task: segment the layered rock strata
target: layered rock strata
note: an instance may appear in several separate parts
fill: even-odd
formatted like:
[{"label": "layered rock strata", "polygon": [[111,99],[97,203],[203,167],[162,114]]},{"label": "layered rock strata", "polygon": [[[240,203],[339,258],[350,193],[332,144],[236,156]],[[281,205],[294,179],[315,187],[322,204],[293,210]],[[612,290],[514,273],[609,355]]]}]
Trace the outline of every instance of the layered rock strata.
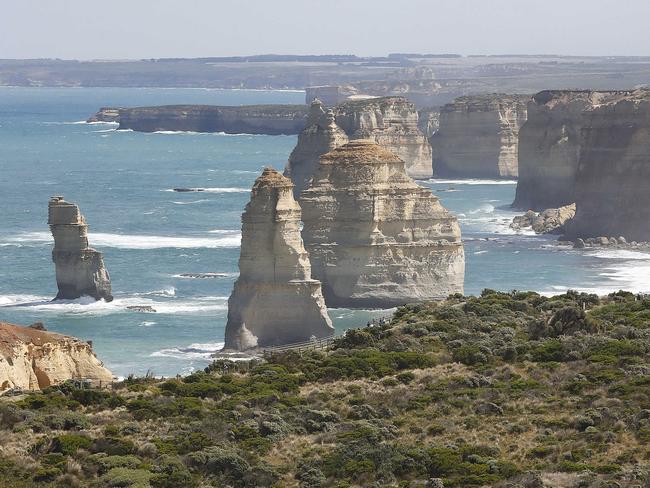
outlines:
[{"label": "layered rock strata", "polygon": [[414,104],[402,97],[384,97],[344,102],[335,107],[336,123],[347,134],[350,139],[372,139],[380,145],[393,152],[404,161],[407,173],[411,177],[421,179],[432,177],[432,162],[431,147],[427,139],[418,127],[418,113]]},{"label": "layered rock strata", "polygon": [[0,322],[0,391],[14,388],[24,390],[38,390],[72,379],[89,381],[96,386],[108,385],[113,379],[111,372],[105,368],[92,351],[91,345],[76,338],[36,329]]},{"label": "layered rock strata", "polygon": [[355,140],[323,156],[310,187],[301,193],[300,203],[303,209],[303,238],[310,255],[314,277],[322,281],[325,300],[329,306],[387,308],[411,302],[443,298],[452,293],[463,292],[464,270],[464,252],[457,219],[444,208],[430,190],[418,186],[406,173],[404,161],[392,152],[369,140]]},{"label": "layered rock strata", "polygon": [[323,104],[318,100],[314,100],[310,105],[310,110],[305,129],[299,135],[297,144],[290,156],[285,172],[285,176],[290,177],[294,185],[294,196],[298,199],[299,193],[307,187],[319,163],[320,156],[348,142],[348,138],[344,131],[336,125],[334,113],[330,110],[325,111]]},{"label": "layered rock strata", "polygon": [[293,185],[290,180],[271,168],[266,168],[253,186],[251,198],[242,217],[242,240],[239,264],[240,273],[228,302],[228,318],[225,336],[225,349],[244,350],[259,347],[292,343],[330,336],[335,332],[328,316],[319,281],[312,279],[310,261],[300,234],[301,209],[293,197]]},{"label": "layered rock strata", "polygon": [[584,124],[583,113],[590,108],[615,99],[623,92],[573,91],[543,91],[533,96],[527,107],[527,120],[521,128],[519,135],[519,176],[515,200],[512,206],[525,210],[532,209],[537,211],[564,206],[575,202],[575,182],[581,148],[581,134]]},{"label": "layered rock strata", "polygon": [[98,300],[103,299],[107,301],[112,301],[110,278],[103,261],[102,253],[89,247],[87,231],[88,227],[77,205],[67,202],[63,198],[57,196],[50,199],[48,207],[48,221],[54,240],[54,248],[52,252],[52,259],[55,264],[58,292],[55,299],[74,299],[84,296],[90,296]]},{"label": "layered rock strata", "polygon": [[438,130],[431,138],[434,174],[443,177],[489,178],[516,178],[518,174],[518,140],[520,127],[526,121],[526,102],[531,97],[524,95],[514,95],[495,94],[459,97],[454,102],[441,107]]},{"label": "layered rock strata", "polygon": [[566,228],[568,237],[622,236],[628,241],[650,241],[650,235],[650,113],[650,90],[639,90],[631,92],[620,92],[615,96],[609,96],[594,103],[582,114],[582,132],[579,161],[575,179],[576,216]]}]

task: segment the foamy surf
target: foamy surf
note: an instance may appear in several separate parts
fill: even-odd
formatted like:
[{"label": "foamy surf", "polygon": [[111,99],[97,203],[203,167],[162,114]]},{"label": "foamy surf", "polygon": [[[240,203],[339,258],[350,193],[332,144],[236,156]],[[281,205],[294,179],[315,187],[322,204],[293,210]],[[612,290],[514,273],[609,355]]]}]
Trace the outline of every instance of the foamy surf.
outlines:
[{"label": "foamy surf", "polygon": [[174,347],[162,349],[154,352],[150,354],[150,357],[164,357],[185,360],[210,360],[213,354],[220,351],[224,346],[224,342],[214,342],[212,343],[194,343],[184,347]]},{"label": "foamy surf", "polygon": [[518,184],[516,180],[507,180],[485,179],[441,179],[431,178],[433,179],[423,180],[425,182],[433,184],[447,184],[470,185],[514,185]]},{"label": "foamy surf", "polygon": [[162,190],[166,192],[187,193],[197,192],[216,193],[247,193],[251,190],[247,188],[231,187],[212,187],[202,188],[198,187],[196,188],[173,188]]}]

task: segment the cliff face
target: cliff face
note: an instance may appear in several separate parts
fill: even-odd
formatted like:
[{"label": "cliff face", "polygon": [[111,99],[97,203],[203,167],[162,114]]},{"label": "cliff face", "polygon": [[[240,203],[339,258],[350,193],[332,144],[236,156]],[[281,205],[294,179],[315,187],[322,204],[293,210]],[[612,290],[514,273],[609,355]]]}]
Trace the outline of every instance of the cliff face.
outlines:
[{"label": "cliff face", "polygon": [[325,111],[322,103],[318,100],[314,100],[310,105],[310,110],[305,129],[299,135],[297,144],[290,156],[285,172],[285,176],[290,177],[294,185],[294,197],[298,199],[299,193],[307,187],[319,163],[320,156],[348,142],[348,137],[336,124],[332,110]]},{"label": "cliff face", "polygon": [[629,240],[650,241],[650,194],[648,190],[650,179],[650,90],[639,90],[634,92],[619,92],[616,97],[609,96],[592,105],[583,113],[580,155],[575,181],[576,216],[567,227],[567,233],[570,237],[623,236]]},{"label": "cliff face", "polygon": [[142,132],[173,131],[215,132],[279,135],[284,134],[298,134],[304,127],[308,108],[301,105],[261,105],[237,106],[180,105],[127,108],[103,108],[88,121],[120,122],[119,129],[129,129]]},{"label": "cliff face", "polygon": [[94,385],[110,383],[113,377],[110,371],[105,368],[92,351],[91,345],[76,338],[54,333],[0,322],[0,392],[13,387],[25,390],[37,390],[72,379],[90,380]]},{"label": "cliff face", "polygon": [[442,107],[440,112],[439,129],[431,138],[434,172],[435,176],[486,178],[512,178],[518,176],[517,147],[520,127],[526,119],[526,102],[530,97],[523,95],[511,95],[495,94],[489,95],[460,97],[453,102]]},{"label": "cliff face", "polygon": [[52,197],[49,202],[48,209],[48,221],[54,240],[54,248],[52,252],[52,257],[55,264],[58,293],[55,299],[74,299],[84,296],[90,296],[96,299],[112,300],[110,277],[104,266],[102,253],[89,247],[88,242],[87,225],[77,205],[67,202],[61,197]]},{"label": "cliff face", "polygon": [[440,109],[435,107],[431,107],[418,110],[418,126],[420,130],[431,143],[431,138],[439,128],[440,122]]},{"label": "cliff face", "polygon": [[300,235],[301,208],[293,197],[293,186],[291,181],[273,169],[266,168],[254,184],[250,200],[242,217],[242,242],[239,264],[240,274],[228,302],[229,307],[225,338],[225,349],[245,350],[256,347],[307,341],[313,336],[320,338],[332,335],[334,330],[327,313],[319,281],[312,279],[309,258]]},{"label": "cliff face", "polygon": [[583,112],[593,106],[616,98],[621,92],[571,91],[544,91],[534,95],[528,105],[528,117],[519,134],[519,178],[513,206],[524,210],[531,209],[539,211],[549,208],[561,207],[575,202],[575,180],[580,153]]},{"label": "cliff face", "polygon": [[418,113],[414,105],[406,99],[401,97],[384,97],[345,102],[337,106],[335,110],[337,125],[352,139],[371,139],[393,152],[405,162],[407,174],[414,178],[428,178],[432,176],[432,164],[431,147],[425,136],[418,128]]},{"label": "cliff face", "polygon": [[451,293],[462,292],[464,277],[464,254],[458,222],[440,203],[430,191],[417,185],[406,174],[404,162],[393,153],[368,140],[355,140],[323,156],[310,187],[301,194],[300,202],[303,209],[303,237],[311,258],[314,277],[322,281],[327,305],[341,307],[371,307],[386,308],[415,301],[443,298]]}]

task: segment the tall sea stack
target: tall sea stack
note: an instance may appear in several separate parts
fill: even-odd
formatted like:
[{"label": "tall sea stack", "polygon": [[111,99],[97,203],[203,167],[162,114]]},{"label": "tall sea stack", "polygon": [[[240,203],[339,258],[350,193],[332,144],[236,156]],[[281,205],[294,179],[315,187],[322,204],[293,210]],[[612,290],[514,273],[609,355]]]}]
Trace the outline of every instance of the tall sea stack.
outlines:
[{"label": "tall sea stack", "polygon": [[249,202],[242,217],[242,239],[239,266],[240,273],[228,302],[228,318],[225,335],[225,349],[240,350],[305,341],[313,337],[321,338],[333,335],[334,329],[328,316],[319,281],[312,279],[310,261],[300,234],[301,209],[293,196],[293,185],[290,180],[271,168],[266,168],[254,184]]},{"label": "tall sea stack", "polygon": [[369,140],[355,140],[321,157],[320,164],[309,188],[302,192],[300,200],[304,222],[303,237],[311,259],[314,277],[322,281],[327,306],[387,308],[411,302],[443,298],[453,293],[463,293],[464,269],[464,251],[457,219],[445,209],[431,191],[417,185],[406,173],[404,161],[392,152]]},{"label": "tall sea stack", "polygon": [[297,144],[290,156],[285,172],[285,176],[289,177],[294,184],[294,197],[298,199],[299,193],[307,187],[318,166],[320,156],[348,142],[348,138],[344,131],[337,126],[333,111],[329,110],[326,112],[322,103],[316,99],[311,103],[306,126],[299,136]]},{"label": "tall sea stack", "polygon": [[104,266],[102,253],[89,247],[87,231],[88,227],[77,205],[67,202],[61,196],[55,196],[50,199],[48,207],[48,221],[54,240],[54,248],[52,252],[52,257],[55,264],[58,292],[55,299],[74,299],[84,296],[89,296],[99,300],[112,301],[110,277]]}]

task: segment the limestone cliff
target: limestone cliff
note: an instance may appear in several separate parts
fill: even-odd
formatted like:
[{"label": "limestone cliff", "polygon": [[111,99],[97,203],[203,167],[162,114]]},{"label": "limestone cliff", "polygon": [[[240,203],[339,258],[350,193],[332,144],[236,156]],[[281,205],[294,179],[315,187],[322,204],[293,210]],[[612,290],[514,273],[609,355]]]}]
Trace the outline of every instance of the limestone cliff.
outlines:
[{"label": "limestone cliff", "polygon": [[418,129],[418,113],[414,104],[402,97],[384,97],[343,102],[335,108],[336,122],[341,129],[347,134],[350,139],[364,139],[369,138],[393,152],[405,162],[407,174],[414,178],[428,178],[432,176],[432,163],[431,148],[426,136]]},{"label": "limestone cliff", "polygon": [[72,379],[89,380],[95,385],[106,384],[112,382],[113,376],[96,357],[90,345],[76,338],[26,327],[0,322],[0,391],[15,388],[26,390],[37,390]]},{"label": "limestone cliff", "polygon": [[440,112],[439,129],[431,138],[434,174],[443,177],[491,178],[516,178],[518,174],[517,147],[520,127],[526,121],[526,102],[531,97],[524,95],[493,94],[460,97],[453,102],[442,107]]},{"label": "limestone cliff", "polygon": [[61,197],[52,197],[49,202],[48,209],[48,221],[54,240],[54,248],[52,252],[52,258],[55,264],[58,293],[55,299],[75,299],[83,296],[87,296],[108,301],[112,301],[110,277],[104,266],[102,253],[89,247],[87,230],[88,226],[77,205],[67,202]]},{"label": "limestone cliff", "polygon": [[333,112],[329,110],[326,112],[321,102],[316,99],[310,105],[310,110],[305,128],[299,135],[297,144],[290,156],[285,172],[285,176],[290,177],[294,185],[294,197],[298,199],[299,193],[307,187],[319,163],[320,156],[348,142],[347,136],[336,124]]},{"label": "limestone cliff", "polygon": [[619,96],[621,92],[571,91],[543,91],[533,96],[528,105],[528,117],[519,134],[519,176],[515,200],[512,206],[525,210],[532,209],[537,211],[564,206],[575,202],[575,178],[579,160],[583,122],[583,112],[593,106],[606,102]]},{"label": "limestone cliff", "polygon": [[420,130],[431,143],[431,137],[438,131],[440,123],[440,107],[430,107],[418,110],[418,126]]},{"label": "limestone cliff", "polygon": [[584,111],[582,119],[582,132],[579,161],[575,179],[575,190],[576,216],[567,227],[568,237],[624,236],[628,241],[650,241],[650,194],[648,190],[650,181],[650,90],[638,90],[631,92],[620,92],[615,96],[602,97]]},{"label": "limestone cliff", "polygon": [[393,153],[369,140],[355,140],[323,156],[310,187],[301,194],[300,202],[303,209],[303,237],[311,258],[314,277],[322,281],[325,298],[329,306],[386,308],[417,301],[443,298],[451,293],[462,292],[464,277],[464,252],[457,219],[444,208],[430,190],[420,187],[406,174],[404,161]]},{"label": "limestone cliff", "polygon": [[225,349],[244,350],[256,347],[307,341],[313,336],[320,338],[332,335],[334,330],[327,313],[319,281],[311,278],[310,261],[300,234],[301,209],[293,197],[293,185],[290,180],[271,168],[266,168],[253,186],[251,198],[242,217],[242,239],[239,263],[240,273],[228,302],[228,318],[225,336]]}]

